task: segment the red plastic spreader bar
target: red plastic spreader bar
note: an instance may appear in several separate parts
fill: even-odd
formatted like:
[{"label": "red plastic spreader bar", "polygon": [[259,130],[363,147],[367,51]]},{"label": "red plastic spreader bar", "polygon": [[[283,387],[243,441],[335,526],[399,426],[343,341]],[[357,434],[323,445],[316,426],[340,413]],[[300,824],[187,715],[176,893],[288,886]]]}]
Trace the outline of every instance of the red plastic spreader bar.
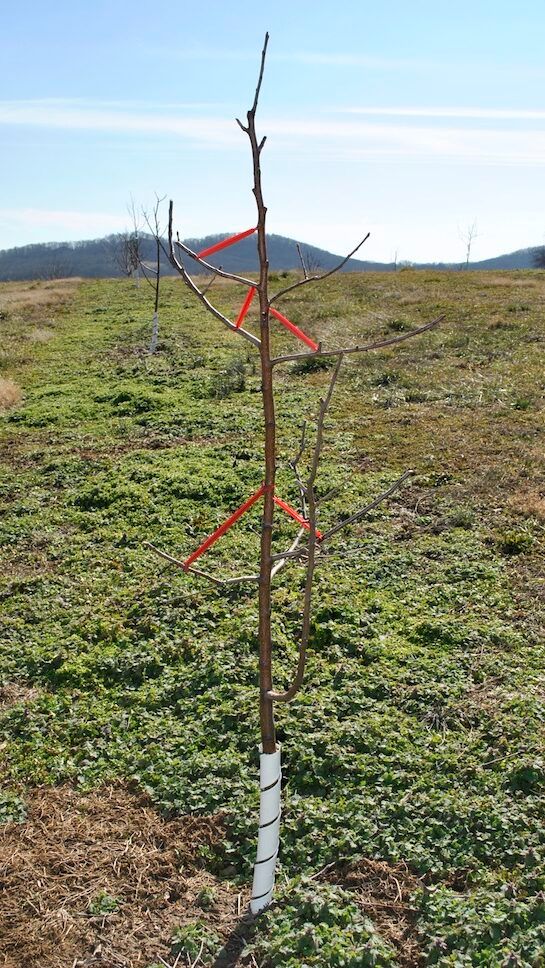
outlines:
[{"label": "red plastic spreader bar", "polygon": [[221,525],[210,535],[204,541],[183,563],[184,572],[188,570],[193,562],[199,557],[228,530],[248,509],[262,497],[268,488],[266,485],[263,485],[252,495]]},{"label": "red plastic spreader bar", "polygon": [[238,316],[235,324],[236,328],[239,328],[243,321],[248,311],[252,301],[256,292],[256,287],[250,288],[242,306]]},{"label": "red plastic spreader bar", "polygon": [[[275,504],[282,509],[303,527],[308,530],[310,530],[310,524],[304,517],[286,502],[276,496],[273,499]],[[316,529],[316,536],[320,541],[324,534],[320,530]]]},{"label": "red plastic spreader bar", "polygon": [[297,337],[305,343],[316,352],[319,348],[318,344],[281,313],[271,306],[270,313],[284,325],[289,330]]},{"label": "red plastic spreader bar", "polygon": [[251,235],[258,230],[256,226],[252,228],[227,238],[197,253],[198,258],[203,259],[225,248],[234,244]]}]

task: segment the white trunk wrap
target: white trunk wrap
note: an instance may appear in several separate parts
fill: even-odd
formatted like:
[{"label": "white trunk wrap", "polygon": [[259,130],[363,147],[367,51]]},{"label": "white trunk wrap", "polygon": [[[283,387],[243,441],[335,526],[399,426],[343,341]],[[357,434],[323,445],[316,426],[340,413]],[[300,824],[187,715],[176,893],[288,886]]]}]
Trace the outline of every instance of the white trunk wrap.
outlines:
[{"label": "white trunk wrap", "polygon": [[260,810],[257,855],[254,870],[250,909],[253,914],[257,914],[269,905],[272,899],[275,877],[275,871],[279,847],[279,835],[281,808],[281,759],[280,746],[275,753],[267,754],[260,751]]}]

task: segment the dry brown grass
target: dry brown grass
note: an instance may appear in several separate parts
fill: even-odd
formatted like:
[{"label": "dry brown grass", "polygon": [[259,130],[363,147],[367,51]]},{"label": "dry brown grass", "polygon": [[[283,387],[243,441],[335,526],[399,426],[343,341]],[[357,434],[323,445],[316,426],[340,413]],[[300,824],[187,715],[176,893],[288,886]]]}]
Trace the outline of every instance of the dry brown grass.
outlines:
[{"label": "dry brown grass", "polygon": [[4,378],[0,377],[0,411],[6,411],[11,409],[20,403],[22,399],[22,392],[19,386],[12,380],[8,378]]},{"label": "dry brown grass", "polygon": [[[39,789],[29,796],[29,816],[24,824],[9,823],[4,827],[0,844],[0,963],[6,968],[88,968],[99,965],[105,968],[141,968],[162,958],[169,962],[170,939],[175,928],[196,919],[206,922],[227,939],[238,922],[242,899],[235,887],[219,881],[194,865],[199,846],[216,842],[224,835],[220,817],[187,817],[171,820],[160,817],[146,798],[114,785],[81,796],[68,787]],[[112,913],[96,913],[97,898],[106,895],[117,902]],[[212,908],[203,911],[198,898],[204,887],[214,892]]]},{"label": "dry brown grass", "polygon": [[41,282],[37,281],[27,282],[8,282],[0,284],[0,308],[11,308],[17,306],[44,304],[72,294],[79,286],[82,280],[78,277],[51,282]]},{"label": "dry brown grass", "polygon": [[19,703],[24,703],[31,702],[40,695],[39,689],[22,685],[18,683],[4,683],[0,688],[0,711],[11,707]]},{"label": "dry brown grass", "polygon": [[540,521],[545,522],[545,489],[540,490],[536,488],[529,488],[518,491],[511,496],[508,502],[511,507],[528,517],[534,517]]},{"label": "dry brown grass", "polygon": [[339,883],[340,872],[342,886],[356,892],[358,902],[362,910],[375,924],[381,935],[395,947],[399,965],[403,968],[415,968],[422,963],[422,956],[416,930],[416,912],[411,903],[411,898],[421,885],[421,881],[412,873],[404,862],[392,864],[385,861],[363,858],[339,871],[334,869],[325,878],[332,883]]}]

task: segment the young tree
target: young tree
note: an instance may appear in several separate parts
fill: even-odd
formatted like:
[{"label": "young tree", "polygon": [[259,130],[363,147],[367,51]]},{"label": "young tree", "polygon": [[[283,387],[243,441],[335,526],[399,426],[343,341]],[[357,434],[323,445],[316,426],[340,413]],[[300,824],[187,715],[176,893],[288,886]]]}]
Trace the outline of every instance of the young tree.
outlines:
[{"label": "young tree", "polygon": [[155,245],[155,255],[154,266],[138,257],[138,263],[144,277],[151,286],[154,293],[154,308],[152,322],[152,332],[149,351],[152,355],[156,352],[159,332],[159,306],[161,271],[161,244],[162,234],[159,219],[159,213],[161,204],[164,199],[157,196],[151,219],[144,211],[144,217],[153,236]]},{"label": "young tree", "polygon": [[[367,239],[367,234],[337,266],[321,274],[310,274],[303,258],[303,277],[272,294],[269,290],[269,267],[267,251],[266,218],[267,212],[262,189],[261,158],[266,139],[257,135],[256,116],[263,78],[268,41],[266,34],[254,98],[244,123],[237,119],[237,123],[249,140],[253,170],[253,190],[257,212],[256,226],[196,254],[174,233],[172,200],[169,207],[168,255],[172,264],[193,294],[209,312],[232,332],[246,341],[260,354],[263,420],[263,474],[261,486],[198,548],[183,561],[151,545],[154,551],[169,562],[222,588],[241,582],[258,583],[260,761],[260,815],[257,850],[250,907],[254,915],[268,906],[272,898],[279,843],[281,765],[275,727],[274,704],[292,702],[303,682],[310,637],[313,585],[316,563],[328,553],[329,543],[334,536],[361,519],[402,485],[412,471],[407,471],[389,488],[367,505],[346,516],[323,533],[318,530],[318,502],[316,480],[323,444],[324,422],[345,356],[392,346],[433,328],[442,317],[403,334],[347,347],[325,349],[295,325],[275,307],[290,292],[328,277],[342,268]],[[278,457],[274,375],[277,368],[292,360],[312,360],[329,356],[335,363],[327,391],[319,403],[312,442],[305,423],[298,452],[291,463],[301,499],[301,511],[296,511],[276,494],[276,474]],[[297,665],[291,682],[284,690],[276,687],[273,674],[271,616],[273,606],[272,581],[281,569],[294,561],[303,564],[306,569]],[[257,573],[233,578],[221,578],[195,567],[195,561],[253,505],[262,500],[259,567]],[[214,306],[186,268],[182,255],[190,257],[200,266],[222,278],[232,280],[246,287],[247,295],[236,321],[232,321]],[[206,257],[250,234],[256,234],[260,276],[257,281],[214,267]],[[292,545],[281,553],[274,553],[272,545],[275,509],[279,509],[297,519],[301,527]],[[309,351],[272,356],[270,340],[272,320],[278,321],[309,347]],[[243,327],[244,319],[255,296],[259,304],[259,337]],[[307,475],[300,470],[304,454],[309,454]]]}]

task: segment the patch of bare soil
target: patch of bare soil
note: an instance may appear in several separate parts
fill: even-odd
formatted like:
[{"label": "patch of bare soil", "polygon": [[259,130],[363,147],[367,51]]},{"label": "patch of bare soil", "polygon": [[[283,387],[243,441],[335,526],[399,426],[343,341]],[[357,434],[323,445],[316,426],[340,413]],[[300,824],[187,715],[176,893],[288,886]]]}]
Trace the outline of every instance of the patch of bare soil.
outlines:
[{"label": "patch of bare soil", "polygon": [[[68,787],[38,789],[28,797],[28,814],[25,824],[8,823],[0,836],[0,965],[9,968],[143,968],[153,962],[171,963],[170,942],[174,929],[198,918],[227,939],[238,922],[244,900],[234,886],[216,879],[196,865],[198,847],[215,843],[223,836],[221,817],[185,817],[169,820],[160,816],[145,797],[121,787],[109,786],[82,796]],[[203,910],[198,901],[204,888],[214,901]]]},{"label": "patch of bare soil", "polygon": [[332,883],[339,883],[339,872],[342,886],[356,892],[358,901],[364,914],[371,919],[382,936],[396,948],[399,964],[403,968],[415,968],[423,963],[416,928],[416,912],[411,903],[411,899],[417,889],[422,886],[420,881],[403,862],[393,864],[383,861],[364,858],[352,864],[347,865],[341,872],[333,869],[326,877]]}]

